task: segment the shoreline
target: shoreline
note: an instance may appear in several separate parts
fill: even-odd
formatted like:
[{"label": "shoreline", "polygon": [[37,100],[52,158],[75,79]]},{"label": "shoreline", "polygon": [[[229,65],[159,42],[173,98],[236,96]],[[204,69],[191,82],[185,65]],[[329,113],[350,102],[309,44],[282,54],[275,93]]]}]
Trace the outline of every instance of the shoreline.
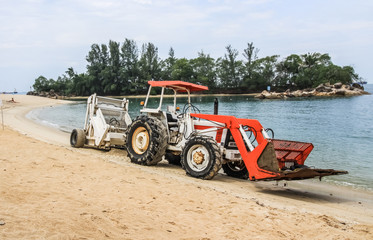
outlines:
[{"label": "shoreline", "polygon": [[[365,191],[373,194],[373,188],[367,187],[369,186],[359,185],[355,183],[352,183],[341,180],[340,181],[336,180],[331,180],[327,178],[329,177],[324,177],[321,182],[314,178],[314,182],[316,182],[320,184],[329,185],[333,187],[337,187],[344,188],[348,190],[365,192]],[[61,131],[62,132],[68,134],[70,134],[72,129],[70,130],[64,129],[59,125],[54,125],[54,123],[46,121],[40,118],[38,118],[38,114],[37,112],[38,110],[42,110],[49,107],[41,107],[43,108],[39,108],[31,110],[26,116],[27,119],[31,120],[36,123],[46,127]],[[221,169],[220,174],[224,174],[222,170]],[[343,175],[338,177],[343,178]],[[29,115],[32,113],[32,116]],[[75,102],[71,103],[74,104]]]},{"label": "shoreline", "polygon": [[55,128],[39,124],[32,120],[27,118],[26,115],[33,110],[36,109],[70,103],[69,101],[63,100],[57,100],[38,97],[30,97],[26,95],[19,95],[13,99],[17,102],[13,103],[9,102],[6,95],[0,95],[0,98],[3,100],[4,118],[5,125],[7,125],[11,128],[25,135],[28,135],[36,139],[43,141],[65,146],[69,142],[64,142],[69,137],[59,130]]},{"label": "shoreline", "polygon": [[[47,106],[48,107],[43,107],[34,109],[28,112],[25,116],[28,120],[30,120],[35,123],[42,126],[60,131],[64,133],[70,134],[72,130],[68,129],[65,129],[61,126],[52,122],[46,120],[39,117],[40,116],[40,112],[45,110],[49,107]],[[70,104],[75,104],[73,103],[67,103]],[[55,107],[54,105],[53,107]]]},{"label": "shoreline", "polygon": [[[328,183],[311,181],[287,182],[287,186],[276,186],[274,182],[253,182],[235,179],[219,174],[214,180],[204,181],[189,177],[180,169],[163,162],[153,167],[146,167],[132,164],[125,157],[124,151],[116,149],[106,152],[88,148],[74,149],[69,146],[69,134],[36,123],[25,117],[32,109],[67,103],[68,101],[29,96],[18,98],[18,94],[15,99],[19,103],[5,103],[4,118],[6,129],[2,133],[1,143],[2,149],[12,150],[11,156],[0,154],[0,161],[6,169],[1,189],[8,189],[0,199],[3,211],[0,220],[5,222],[5,226],[0,226],[0,236],[5,239],[29,236],[13,224],[19,222],[24,229],[33,229],[36,225],[42,229],[34,232],[36,239],[56,231],[60,237],[72,232],[69,236],[96,238],[105,237],[104,232],[112,239],[120,239],[126,236],[132,239],[145,238],[154,239],[158,238],[171,239],[179,238],[181,233],[188,239],[211,238],[246,238],[248,233],[247,225],[254,228],[253,233],[263,238],[272,237],[283,239],[300,237],[297,232],[301,231],[304,238],[323,238],[330,239],[332,235],[350,239],[369,238],[373,236],[373,194],[369,191],[349,189],[343,186],[332,186]],[[24,211],[22,202],[27,201],[27,197],[18,196],[20,203],[12,195],[14,188],[18,191],[26,191],[34,198],[40,199],[27,206],[28,211]],[[57,212],[48,206],[53,207],[53,199],[58,197],[66,201],[60,205]],[[43,208],[45,220],[25,221],[24,217],[36,220],[38,209]],[[223,225],[227,221],[242,230],[236,231]],[[201,227],[190,228],[196,221],[200,221]],[[51,226],[57,222],[63,227],[59,230]],[[145,218],[149,213],[160,221],[154,222],[152,218]],[[37,176],[50,173],[53,178]],[[288,231],[283,228],[284,224],[293,227]],[[35,155],[25,155],[22,160],[17,157],[27,153]],[[123,207],[129,220],[122,218],[124,211]],[[99,233],[95,227],[100,219]],[[50,190],[44,193],[42,187],[49,189],[50,185]],[[74,208],[78,214],[69,213]],[[141,222],[143,226],[137,226],[136,221]],[[139,229],[145,229],[139,237]],[[9,100],[0,95],[4,102]],[[19,208],[12,207],[18,202]],[[111,217],[105,218],[108,213]],[[164,229],[168,223],[169,228]]]}]

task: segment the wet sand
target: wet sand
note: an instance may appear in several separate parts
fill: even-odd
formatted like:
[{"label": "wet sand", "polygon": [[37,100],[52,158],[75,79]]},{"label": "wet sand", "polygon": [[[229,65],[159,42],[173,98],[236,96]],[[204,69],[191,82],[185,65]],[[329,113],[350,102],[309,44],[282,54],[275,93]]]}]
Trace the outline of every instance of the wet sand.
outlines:
[{"label": "wet sand", "polygon": [[16,103],[8,103],[12,95],[0,95],[5,105],[4,114],[5,130],[0,129],[0,239],[254,239],[373,239],[373,193],[336,186],[312,180],[292,182],[280,182],[278,186],[273,182],[253,182],[235,179],[221,174],[209,182],[186,176],[183,170],[164,161],[154,167],[139,166],[130,163],[124,150],[114,149],[108,152],[88,148],[74,149],[69,146],[69,134],[36,123],[24,117],[31,109],[67,103],[63,101],[31,96],[15,95]]}]

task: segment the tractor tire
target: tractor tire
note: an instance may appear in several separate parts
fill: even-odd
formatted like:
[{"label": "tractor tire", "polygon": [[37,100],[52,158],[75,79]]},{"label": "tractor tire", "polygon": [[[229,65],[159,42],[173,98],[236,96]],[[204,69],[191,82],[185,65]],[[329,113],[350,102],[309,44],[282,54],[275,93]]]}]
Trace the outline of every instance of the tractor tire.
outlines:
[{"label": "tractor tire", "polygon": [[214,139],[210,138],[202,137],[198,136],[188,140],[182,152],[181,163],[187,174],[193,177],[208,180],[212,179],[218,172],[222,166],[222,156],[218,145]]},{"label": "tractor tire", "polygon": [[169,152],[167,152],[166,151],[165,158],[169,163],[170,164],[180,166],[181,164],[181,155],[176,155]]},{"label": "tractor tire", "polygon": [[144,115],[140,115],[135,119],[129,127],[127,137],[127,149],[128,155],[132,162],[137,164],[150,166],[151,165],[155,165],[162,160],[162,158],[165,153],[167,145],[167,132],[166,128],[162,122],[156,118]]},{"label": "tractor tire", "polygon": [[83,129],[73,129],[73,130],[70,137],[70,143],[72,147],[78,148],[83,147],[85,143],[86,137],[85,133]]},{"label": "tractor tire", "polygon": [[224,171],[228,176],[241,179],[247,179],[249,178],[249,174],[244,162],[242,160],[240,161],[232,161],[222,165],[222,167]]}]

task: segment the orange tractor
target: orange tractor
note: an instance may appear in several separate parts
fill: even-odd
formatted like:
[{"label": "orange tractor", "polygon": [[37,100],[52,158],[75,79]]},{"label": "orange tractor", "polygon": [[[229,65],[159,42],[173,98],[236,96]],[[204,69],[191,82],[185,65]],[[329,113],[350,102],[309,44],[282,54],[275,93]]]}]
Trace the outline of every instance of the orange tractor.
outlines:
[{"label": "orange tractor", "polygon": [[[73,129],[70,141],[72,146],[80,147],[86,144],[101,148],[108,148],[112,146],[126,147],[131,162],[143,165],[155,165],[164,158],[171,163],[180,163],[187,174],[193,177],[205,179],[212,179],[222,168],[226,174],[233,177],[254,180],[295,180],[343,174],[348,172],[329,169],[317,169],[306,167],[304,163],[314,146],[310,143],[273,139],[269,137],[268,130],[263,127],[258,120],[237,118],[233,116],[229,116],[213,114],[201,114],[196,106],[190,102],[190,93],[207,90],[207,87],[182,81],[149,81],[149,90],[140,115],[133,120],[128,117],[128,103],[125,99],[116,106],[123,116],[119,119],[103,116],[98,100],[87,100],[91,107],[87,107],[87,114],[85,128],[81,130]],[[150,101],[155,100],[151,96],[152,87],[161,87],[161,93],[158,106],[154,108],[148,107]],[[173,104],[168,106],[164,109],[163,102],[165,89],[170,89],[173,93]],[[182,111],[177,107],[178,93],[187,93],[187,98]],[[100,119],[101,128],[107,130],[102,132],[107,135],[94,136],[93,133],[98,132],[96,120]],[[104,119],[111,119],[108,123]],[[108,104],[104,105],[107,110]]]}]

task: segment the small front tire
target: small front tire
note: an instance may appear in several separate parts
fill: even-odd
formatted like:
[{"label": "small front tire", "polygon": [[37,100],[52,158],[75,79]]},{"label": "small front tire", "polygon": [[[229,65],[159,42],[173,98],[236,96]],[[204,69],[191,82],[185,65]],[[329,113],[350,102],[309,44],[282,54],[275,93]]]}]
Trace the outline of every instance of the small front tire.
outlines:
[{"label": "small front tire", "polygon": [[85,133],[83,129],[73,129],[73,130],[70,137],[70,143],[72,147],[78,148],[83,147],[85,143],[86,137]]},{"label": "small front tire", "polygon": [[215,140],[211,138],[201,137],[194,137],[187,142],[183,150],[181,163],[187,174],[193,177],[208,180],[213,178],[218,172],[222,166],[222,156],[218,145]]}]

